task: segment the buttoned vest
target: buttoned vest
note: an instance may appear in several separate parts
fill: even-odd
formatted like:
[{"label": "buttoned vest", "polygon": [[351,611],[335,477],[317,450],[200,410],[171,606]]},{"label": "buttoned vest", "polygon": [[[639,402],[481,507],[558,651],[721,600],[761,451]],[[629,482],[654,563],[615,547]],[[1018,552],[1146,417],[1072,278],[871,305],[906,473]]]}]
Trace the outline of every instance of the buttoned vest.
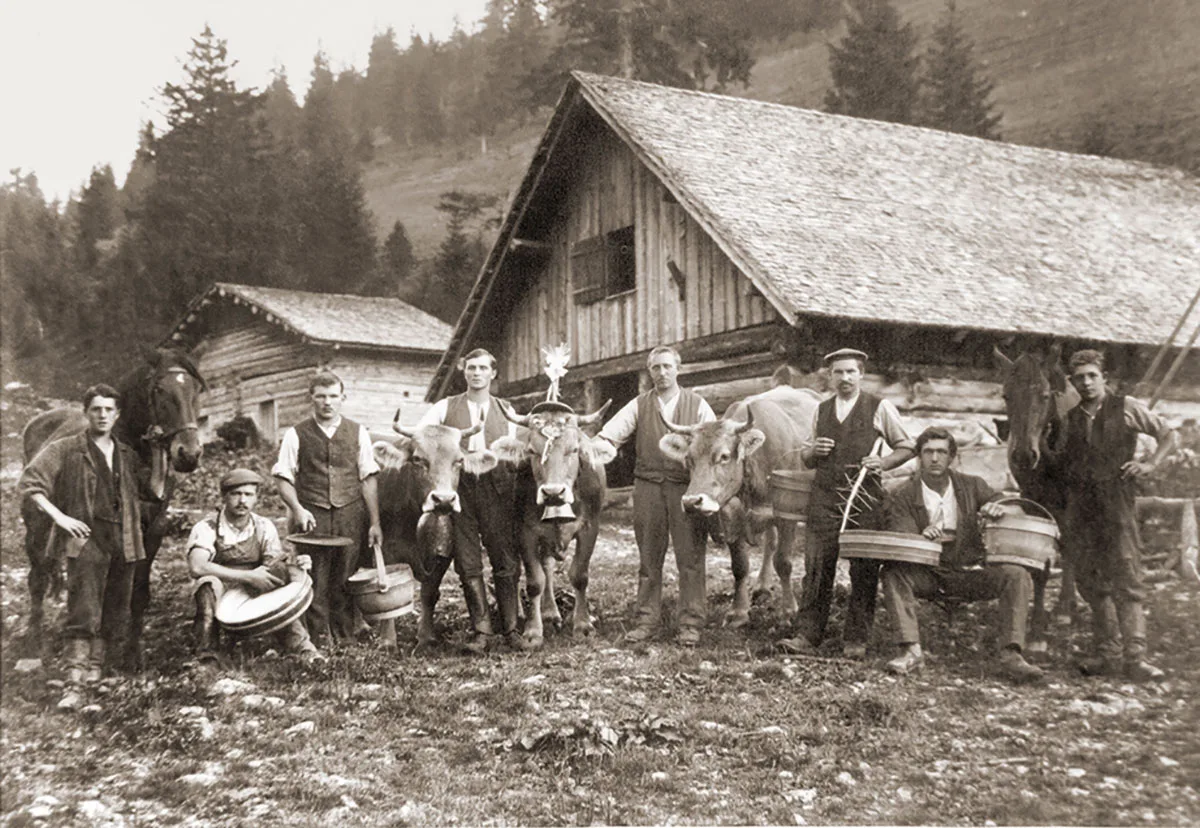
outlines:
[{"label": "buttoned vest", "polygon": [[1088,432],[1088,417],[1079,405],[1071,409],[1067,418],[1067,435],[1064,453],[1071,480],[1075,482],[1109,481],[1121,478],[1123,464],[1133,459],[1137,440],[1137,432],[1129,428],[1125,420],[1125,397],[1116,395],[1107,395],[1103,401],[1091,425],[1090,440]]},{"label": "buttoned vest", "polygon": [[295,426],[299,441],[298,468],[295,484],[298,498],[302,504],[326,508],[341,508],[363,498],[358,465],[360,425],[344,416],[332,438],[326,436],[312,417]]},{"label": "buttoned vest", "polygon": [[[636,455],[634,478],[655,482],[687,483],[690,478],[689,470],[682,463],[666,456],[659,447],[660,438],[669,433],[660,416],[656,391],[652,389],[639,395],[637,406]],[[702,398],[690,389],[680,388],[673,420],[676,425],[695,425],[698,421]]]}]

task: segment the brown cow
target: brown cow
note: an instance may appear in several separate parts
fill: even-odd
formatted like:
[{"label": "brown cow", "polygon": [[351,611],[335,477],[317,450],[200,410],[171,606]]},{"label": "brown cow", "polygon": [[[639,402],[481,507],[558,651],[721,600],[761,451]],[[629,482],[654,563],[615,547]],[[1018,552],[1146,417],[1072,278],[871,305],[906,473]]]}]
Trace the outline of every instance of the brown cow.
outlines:
[{"label": "brown cow", "polygon": [[592,441],[582,429],[597,423],[610,404],[589,415],[576,415],[568,406],[558,403],[540,403],[528,416],[517,416],[504,408],[506,416],[528,430],[520,437],[502,437],[490,447],[502,459],[520,467],[516,494],[530,611],[523,634],[531,647],[540,647],[544,640],[544,619],[548,618],[557,628],[563,623],[554,597],[555,560],[562,560],[572,539],[577,543],[568,574],[576,595],[571,626],[573,634],[588,635],[593,629],[587,602],[588,572],[599,529],[599,517],[606,487],[605,465],[615,457],[615,449],[605,440]]},{"label": "brown cow", "polygon": [[697,519],[707,519],[719,514],[721,531],[729,548],[735,584],[734,602],[724,621],[734,628],[748,624],[750,601],[750,571],[748,549],[766,529],[774,530],[763,537],[764,565],[771,559],[780,580],[783,609],[789,616],[796,611],[796,601],[791,584],[791,550],[796,534],[796,521],[772,516],[769,510],[768,473],[774,468],[795,467],[808,427],[771,399],[759,397],[734,404],[719,421],[691,426],[666,425],[672,433],[664,436],[659,445],[664,453],[686,464],[690,471],[690,484],[682,500],[684,510]]},{"label": "brown cow", "polygon": [[379,500],[384,554],[386,561],[409,563],[420,585],[420,613],[418,623],[418,643],[424,645],[434,645],[439,640],[432,619],[440,593],[440,584],[453,558],[451,516],[460,509],[457,491],[460,472],[483,474],[498,465],[496,455],[490,451],[463,451],[462,440],[480,430],[481,424],[465,431],[444,425],[429,425],[410,432],[400,428],[398,410],[392,427],[402,436],[392,444],[382,441],[374,443],[375,457],[381,468],[379,479]]}]

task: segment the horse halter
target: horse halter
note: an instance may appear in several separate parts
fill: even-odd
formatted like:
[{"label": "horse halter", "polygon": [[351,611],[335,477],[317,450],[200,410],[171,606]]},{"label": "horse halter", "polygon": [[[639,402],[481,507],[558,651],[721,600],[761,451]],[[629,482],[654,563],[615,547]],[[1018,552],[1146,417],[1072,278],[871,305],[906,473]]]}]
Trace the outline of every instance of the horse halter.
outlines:
[{"label": "horse halter", "polygon": [[[179,433],[199,430],[198,424],[193,420],[166,430],[159,424],[155,422],[150,425],[141,439],[152,444],[157,444],[170,441]],[[183,383],[183,377],[191,376],[190,372],[181,367],[172,367],[167,369],[160,375],[156,376],[150,390],[150,409],[152,417],[157,417],[157,398],[160,393],[159,382],[168,376],[175,375]]]}]

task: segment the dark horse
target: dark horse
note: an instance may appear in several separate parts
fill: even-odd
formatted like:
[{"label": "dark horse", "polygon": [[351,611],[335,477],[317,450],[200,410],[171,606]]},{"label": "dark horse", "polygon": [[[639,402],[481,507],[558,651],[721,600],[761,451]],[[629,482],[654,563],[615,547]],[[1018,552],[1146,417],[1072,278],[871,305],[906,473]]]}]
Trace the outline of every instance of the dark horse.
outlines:
[{"label": "dark horse", "polygon": [[[1061,439],[1065,434],[1065,415],[1078,401],[1078,395],[1069,384],[1060,364],[1061,345],[1055,344],[1044,359],[1027,353],[1021,354],[1014,362],[996,348],[993,355],[1003,375],[1003,392],[1009,424],[1008,449],[1009,469],[1023,497],[1041,504],[1054,515],[1061,533],[1065,530],[1066,482],[1058,459]],[[1048,622],[1044,604],[1048,571],[1033,579],[1035,588],[1030,651],[1045,651]],[[1053,614],[1069,617],[1074,606],[1075,576],[1073,563],[1067,554],[1062,554],[1062,588]]]},{"label": "dark horse", "polygon": [[[140,661],[140,640],[150,595],[149,570],[162,542],[167,511],[173,487],[170,470],[188,474],[198,467],[202,452],[197,423],[198,396],[207,386],[191,358],[175,350],[158,349],[149,354],[147,362],[125,377],[118,387],[120,414],[115,431],[117,438],[134,448],[150,473],[149,488],[160,500],[142,503],[142,525],[147,559],[137,565],[131,608],[129,657],[135,665]],[[31,605],[27,641],[33,645],[43,642],[44,598],[49,587],[57,596],[63,585],[63,564],[48,543],[52,521],[31,501],[22,505],[22,515],[26,527],[25,546],[30,563],[29,586]],[[22,431],[24,458],[27,463],[46,443],[83,432],[88,422],[79,408],[59,408],[35,416]]]}]

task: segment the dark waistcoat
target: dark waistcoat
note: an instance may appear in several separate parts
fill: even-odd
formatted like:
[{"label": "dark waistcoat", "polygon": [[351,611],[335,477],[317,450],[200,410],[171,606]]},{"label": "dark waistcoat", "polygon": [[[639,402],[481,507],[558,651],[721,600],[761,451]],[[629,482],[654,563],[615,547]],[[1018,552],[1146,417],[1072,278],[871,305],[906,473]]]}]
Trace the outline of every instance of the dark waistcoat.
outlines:
[{"label": "dark waistcoat", "polygon": [[[686,484],[691,477],[685,465],[666,456],[659,447],[660,439],[669,432],[660,417],[656,392],[652,389],[638,396],[636,444],[635,478],[660,483],[666,481]],[[673,421],[676,425],[693,425],[698,422],[701,400],[699,395],[688,389],[680,388]]]},{"label": "dark waistcoat", "polygon": [[1133,459],[1138,434],[1125,423],[1125,397],[1111,394],[1105,397],[1091,425],[1090,440],[1088,432],[1088,417],[1078,404],[1068,412],[1065,454],[1070,479],[1074,482],[1110,481],[1120,479],[1122,465]]},{"label": "dark waistcoat", "polygon": [[360,425],[344,416],[332,438],[326,436],[312,417],[296,426],[299,443],[298,468],[295,484],[298,498],[301,503],[322,508],[339,508],[358,501],[362,496],[358,464]]},{"label": "dark waistcoat", "polygon": [[[486,445],[491,446],[494,441],[508,434],[508,422],[501,411],[499,402],[494,396],[490,398],[483,431]],[[469,429],[473,424],[466,393],[448,398],[444,425],[464,430]],[[461,442],[462,449],[466,451],[470,437],[464,437]]]}]

